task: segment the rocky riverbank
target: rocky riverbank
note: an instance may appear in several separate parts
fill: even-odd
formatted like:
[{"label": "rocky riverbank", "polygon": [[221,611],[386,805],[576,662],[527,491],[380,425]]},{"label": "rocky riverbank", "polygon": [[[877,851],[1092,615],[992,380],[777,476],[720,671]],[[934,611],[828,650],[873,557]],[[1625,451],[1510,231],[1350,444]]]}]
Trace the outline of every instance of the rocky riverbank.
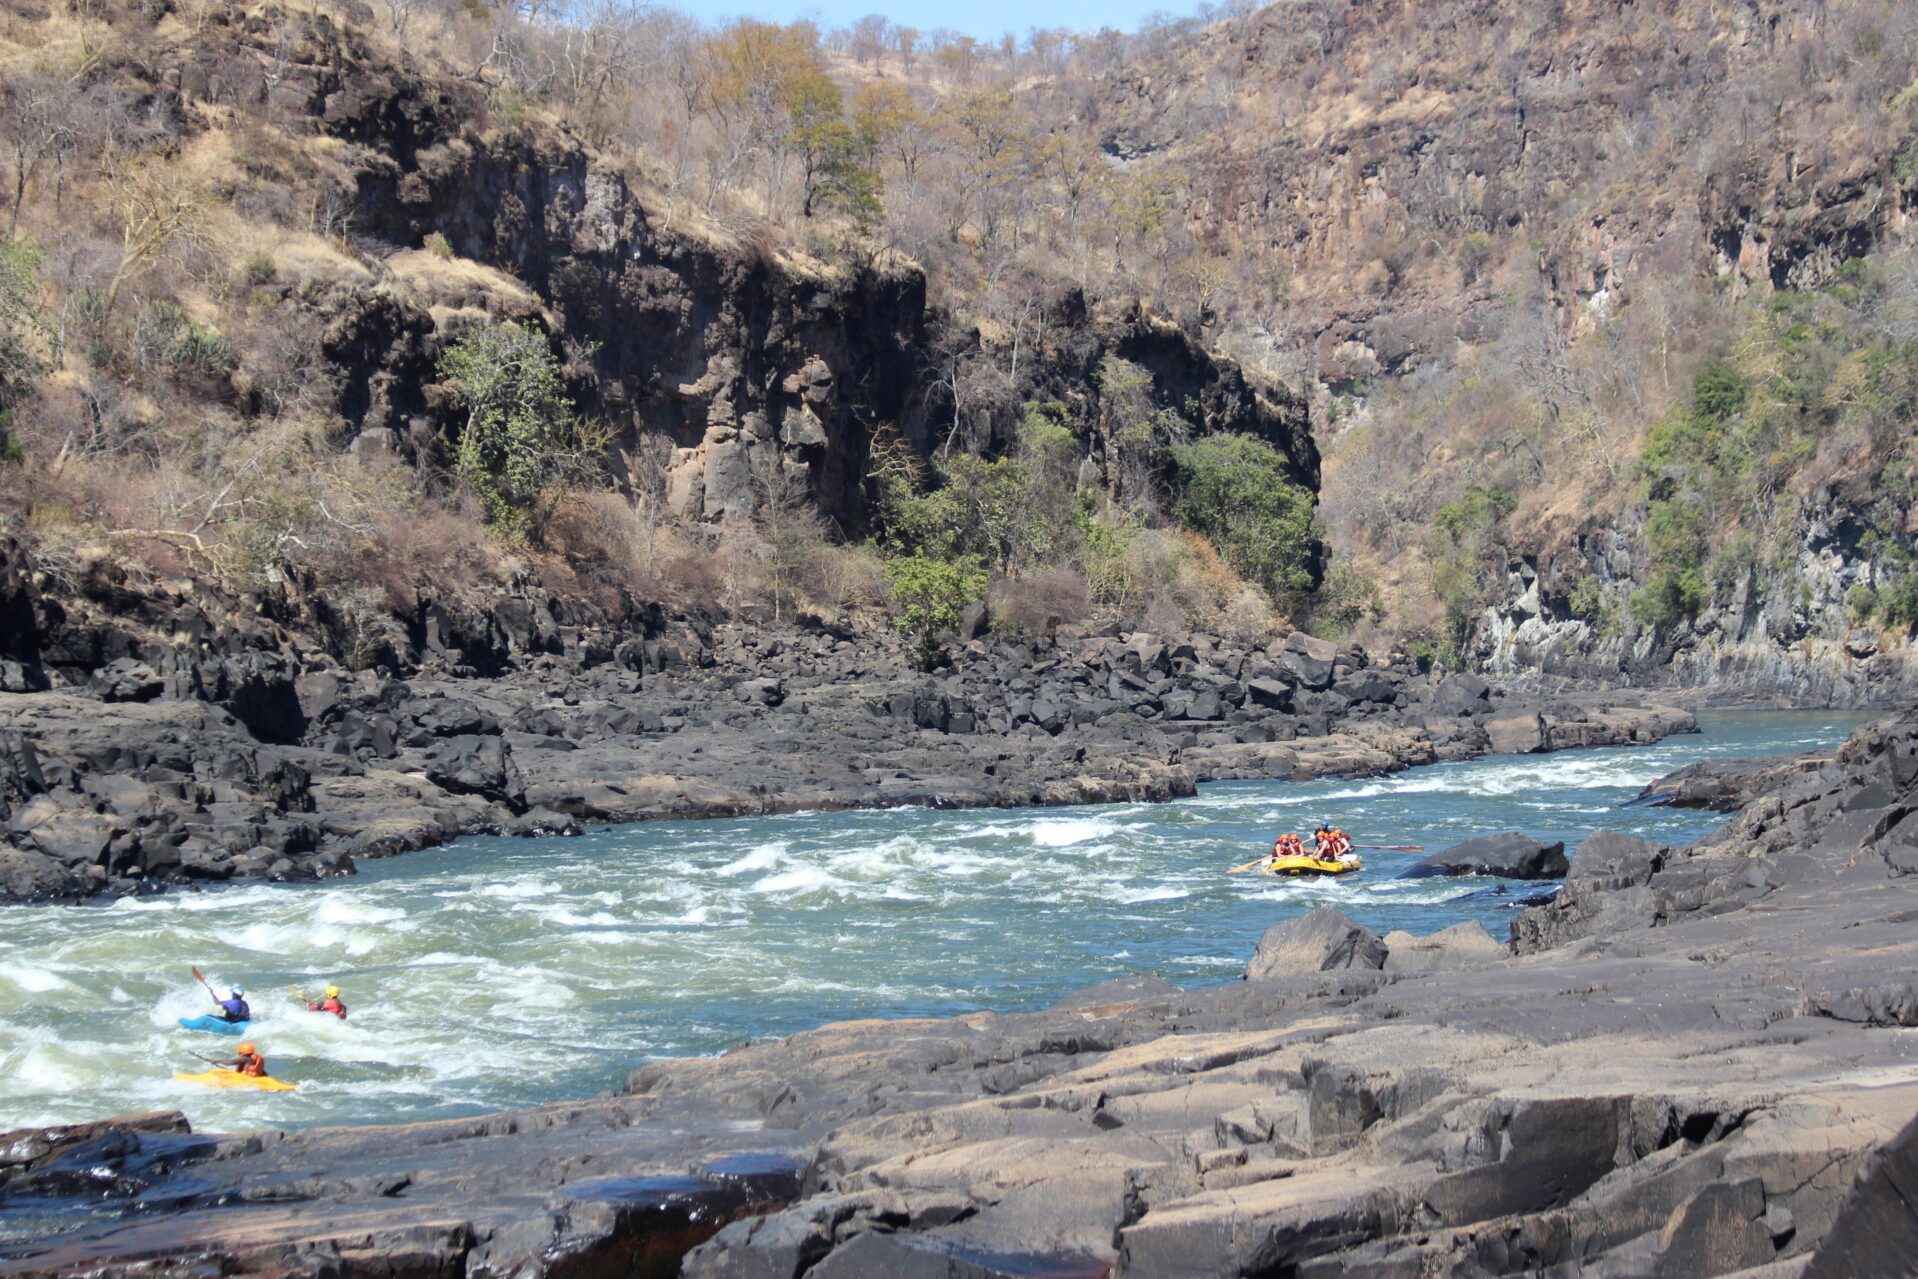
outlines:
[{"label": "rocky riverbank", "polygon": [[679,1253],[693,1276],[1151,1276],[1519,1274],[1828,1276],[1903,1273],[1915,1226],[1896,1189],[1918,1143],[1918,1052],[1905,1028],[1918,1024],[1918,875],[1918,715],[1863,729],[1826,765],[1761,798],[1715,835],[1676,850],[1603,833],[1578,848],[1562,895],[1519,918],[1516,953],[1466,927],[1428,938],[1375,935],[1328,910],[1275,927],[1243,983],[1190,992],[1145,977],[1095,988],[1040,1014],[841,1024],[701,1060],[657,1062],[634,1072],[623,1095],[442,1124],[194,1138],[172,1120],[0,1138],[0,1203],[12,1208],[107,1190],[136,1211],[63,1237],[0,1248],[5,1274],[120,1274],[175,1263],[300,1275],[671,1273]]},{"label": "rocky riverbank", "polygon": [[468,832],[566,832],[584,823],[905,804],[984,806],[1171,799],[1213,778],[1369,774],[1484,753],[1647,742],[1695,727],[1689,713],[1640,701],[1513,697],[1469,675],[1438,678],[1298,633],[1256,647],[1205,636],[1175,641],[1148,634],[971,640],[935,675],[919,672],[890,632],[709,626],[680,619],[626,632],[560,625],[544,608],[500,609],[500,644],[458,643],[453,620],[428,616],[420,665],[406,677],[349,672],[294,647],[192,655],[154,642],[72,671],[62,686],[0,693],[0,899],[68,899],[238,878],[297,879],[351,872],[354,860],[429,846]]}]

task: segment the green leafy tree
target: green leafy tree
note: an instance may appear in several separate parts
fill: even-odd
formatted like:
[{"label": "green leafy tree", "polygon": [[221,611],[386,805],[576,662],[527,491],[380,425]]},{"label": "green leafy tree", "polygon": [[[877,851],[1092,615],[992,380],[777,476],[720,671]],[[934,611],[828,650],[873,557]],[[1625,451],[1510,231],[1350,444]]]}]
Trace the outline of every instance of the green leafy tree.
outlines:
[{"label": "green leafy tree", "polygon": [[513,536],[539,541],[566,491],[595,471],[604,444],[603,433],[583,427],[564,384],[560,366],[544,335],[530,324],[485,325],[468,331],[449,346],[438,365],[441,377],[455,386],[464,415],[455,444],[455,467],[463,482],[478,496],[491,523]]},{"label": "green leafy tree", "polygon": [[1183,524],[1211,540],[1227,563],[1240,575],[1258,583],[1277,604],[1296,600],[1314,587],[1314,510],[1310,494],[1290,480],[1285,458],[1270,443],[1246,434],[1222,433],[1201,438],[1171,451],[1179,487],[1172,514]]},{"label": "green leafy tree", "polygon": [[910,555],[889,561],[885,566],[897,609],[894,625],[914,642],[917,658],[923,670],[935,668],[946,656],[939,636],[958,626],[964,608],[984,597],[989,573],[972,558],[943,559],[920,555]]}]

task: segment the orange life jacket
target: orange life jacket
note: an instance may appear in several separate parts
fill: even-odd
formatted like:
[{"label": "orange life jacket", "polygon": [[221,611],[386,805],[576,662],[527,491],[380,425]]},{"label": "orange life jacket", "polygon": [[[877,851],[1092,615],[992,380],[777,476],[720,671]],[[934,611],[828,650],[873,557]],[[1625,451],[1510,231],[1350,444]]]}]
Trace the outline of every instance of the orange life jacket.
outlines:
[{"label": "orange life jacket", "polygon": [[249,1057],[242,1059],[237,1069],[241,1074],[257,1077],[265,1077],[267,1073],[266,1064],[262,1055],[256,1053]]}]

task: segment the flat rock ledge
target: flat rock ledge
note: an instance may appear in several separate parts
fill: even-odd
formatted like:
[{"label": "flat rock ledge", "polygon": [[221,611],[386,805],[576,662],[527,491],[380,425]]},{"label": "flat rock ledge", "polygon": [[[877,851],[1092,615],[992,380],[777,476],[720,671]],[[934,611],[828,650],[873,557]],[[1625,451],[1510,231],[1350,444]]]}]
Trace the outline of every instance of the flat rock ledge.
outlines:
[{"label": "flat rock ledge", "polygon": [[[6,1136],[0,1206],[55,1205],[89,1177],[71,1232],[0,1247],[0,1273],[63,1275],[202,1273],[302,1276],[683,1274],[718,1277],[981,1276],[1874,1275],[1907,1274],[1914,1231],[1909,1193],[1918,1081],[1918,715],[1862,729],[1829,765],[1754,803],[1717,834],[1680,849],[1602,833],[1578,848],[1563,892],[1520,916],[1510,949],[1461,929],[1429,938],[1377,937],[1328,910],[1268,933],[1258,978],[1199,991],[1108,984],[1040,1013],[844,1023],[708,1058],[643,1065],[617,1096],[434,1124],[208,1137],[186,1150],[171,1125]],[[101,1223],[102,1202],[130,1210]]]}]

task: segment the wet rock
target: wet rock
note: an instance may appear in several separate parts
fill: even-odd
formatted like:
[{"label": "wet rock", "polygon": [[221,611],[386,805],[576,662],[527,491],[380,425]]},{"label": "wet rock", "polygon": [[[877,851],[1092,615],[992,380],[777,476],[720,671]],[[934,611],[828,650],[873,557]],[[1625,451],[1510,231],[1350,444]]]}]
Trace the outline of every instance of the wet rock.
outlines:
[{"label": "wet rock", "polygon": [[1710,760],[1693,763],[1649,783],[1631,803],[1635,805],[1695,808],[1724,813],[1735,812],[1760,796],[1782,789],[1801,775],[1813,772],[1830,762],[1829,752],[1807,752],[1794,755],[1743,760]]},{"label": "wet rock", "polygon": [[1399,874],[1400,879],[1411,879],[1442,876],[1481,875],[1530,880],[1564,878],[1569,868],[1562,841],[1545,842],[1518,832],[1476,837],[1425,857]]}]

